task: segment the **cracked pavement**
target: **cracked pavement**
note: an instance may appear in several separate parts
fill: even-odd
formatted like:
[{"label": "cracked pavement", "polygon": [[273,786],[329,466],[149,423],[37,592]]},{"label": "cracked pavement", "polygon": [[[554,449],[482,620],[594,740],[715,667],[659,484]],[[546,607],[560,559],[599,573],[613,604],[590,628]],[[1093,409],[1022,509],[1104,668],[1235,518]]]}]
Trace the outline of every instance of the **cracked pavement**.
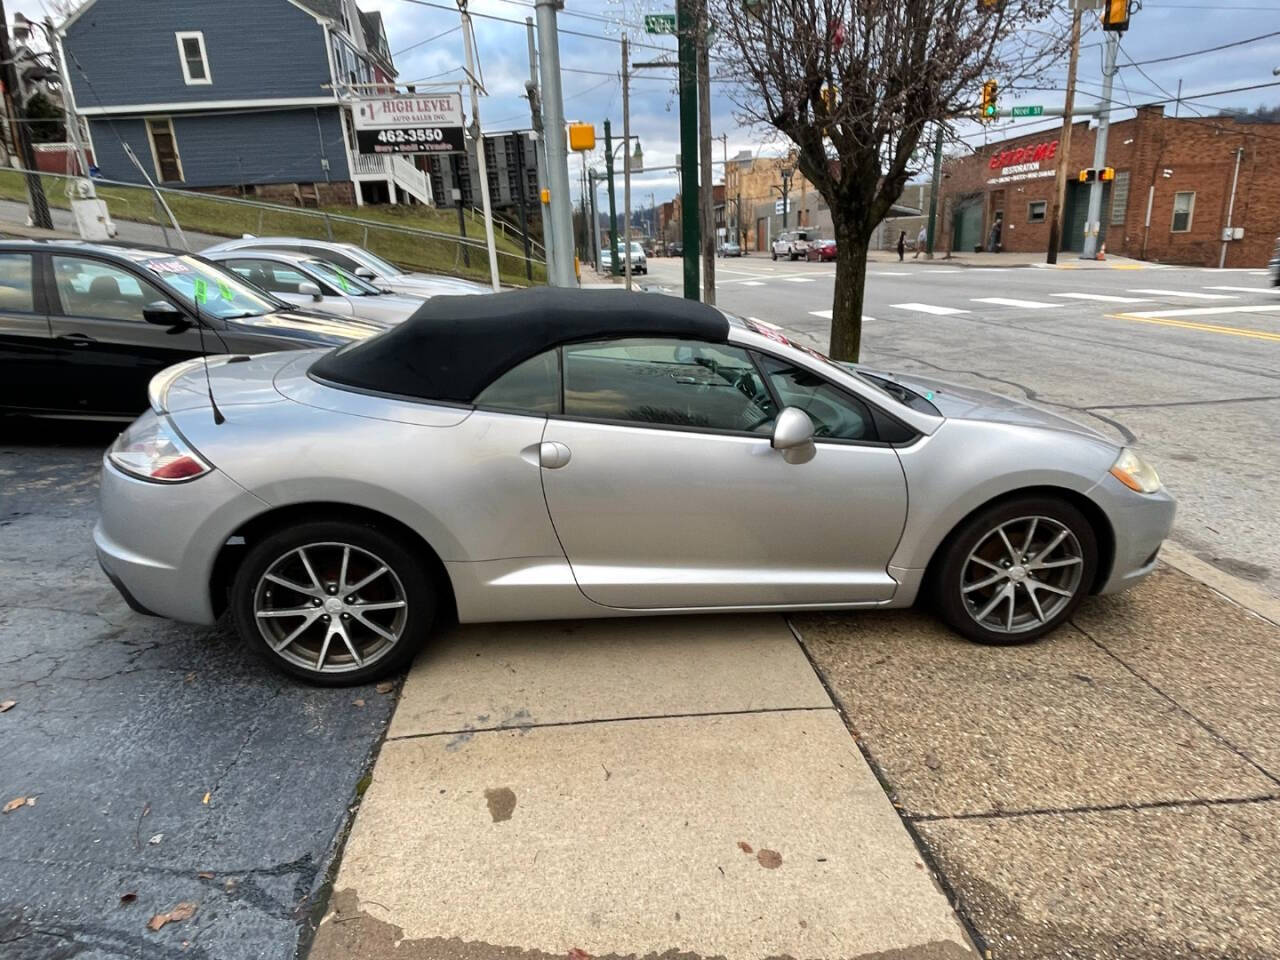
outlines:
[{"label": "cracked pavement", "polygon": [[[0,578],[0,698],[17,704],[0,715],[0,802],[31,795],[37,802],[0,817],[0,953],[8,960],[66,957],[292,958],[309,931],[318,899],[357,795],[392,711],[394,695],[380,695],[371,687],[321,691],[267,673],[224,627],[209,630],[141,616],[130,611],[98,569],[91,542],[100,458],[119,427],[3,420],[0,424]],[[185,900],[197,904],[194,917],[151,932],[147,920]]]}]

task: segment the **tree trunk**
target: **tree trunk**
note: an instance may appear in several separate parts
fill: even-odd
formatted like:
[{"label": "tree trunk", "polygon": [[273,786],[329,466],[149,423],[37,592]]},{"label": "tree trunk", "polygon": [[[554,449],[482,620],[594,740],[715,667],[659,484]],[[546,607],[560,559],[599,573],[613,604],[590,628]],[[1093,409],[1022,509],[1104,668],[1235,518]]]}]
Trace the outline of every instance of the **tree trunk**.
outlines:
[{"label": "tree trunk", "polygon": [[862,307],[864,298],[868,249],[870,237],[856,230],[836,228],[837,252],[829,354],[835,360],[854,362],[859,360],[862,329]]}]

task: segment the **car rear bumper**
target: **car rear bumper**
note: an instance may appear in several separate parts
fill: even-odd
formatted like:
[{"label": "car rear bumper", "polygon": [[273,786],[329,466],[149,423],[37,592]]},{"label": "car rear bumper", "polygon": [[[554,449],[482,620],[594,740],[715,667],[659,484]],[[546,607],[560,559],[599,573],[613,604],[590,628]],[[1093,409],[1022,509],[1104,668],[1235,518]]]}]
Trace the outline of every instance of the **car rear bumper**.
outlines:
[{"label": "car rear bumper", "polygon": [[1160,546],[1172,530],[1176,511],[1176,500],[1163,488],[1153,494],[1137,494],[1124,485],[1109,473],[1088,495],[1106,511],[1115,540],[1113,560],[1110,571],[1095,592],[1099,594],[1110,594],[1129,588],[1149,576],[1155,569]]},{"label": "car rear bumper", "polygon": [[215,561],[230,535],[245,522],[262,511],[267,505],[217,470],[184,484],[157,484],[129,477],[104,460],[100,493],[100,517],[93,534],[100,566],[131,608],[138,612],[198,624],[212,624],[216,618],[210,587]]}]

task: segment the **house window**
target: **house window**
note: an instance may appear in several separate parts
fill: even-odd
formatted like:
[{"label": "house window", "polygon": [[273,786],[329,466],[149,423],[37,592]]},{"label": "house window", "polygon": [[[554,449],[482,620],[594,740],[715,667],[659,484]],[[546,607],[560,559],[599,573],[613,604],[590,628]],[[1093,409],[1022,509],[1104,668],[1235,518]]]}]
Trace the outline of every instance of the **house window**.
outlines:
[{"label": "house window", "polygon": [[1177,192],[1174,196],[1173,212],[1171,228],[1171,232],[1189,232],[1191,228],[1194,206],[1195,192]]},{"label": "house window", "polygon": [[145,121],[157,180],[162,183],[169,182],[182,182],[184,178],[171,118],[149,118]]},{"label": "house window", "polygon": [[203,34],[201,31],[175,33],[185,83],[189,85],[207,85],[212,83]]},{"label": "house window", "polygon": [[1031,201],[1028,205],[1028,214],[1027,219],[1029,223],[1040,223],[1046,221],[1046,215],[1047,201]]},{"label": "house window", "polygon": [[1130,172],[1116,172],[1112,186],[1111,197],[1111,209],[1110,224],[1115,225],[1123,225],[1125,221],[1130,182]]}]

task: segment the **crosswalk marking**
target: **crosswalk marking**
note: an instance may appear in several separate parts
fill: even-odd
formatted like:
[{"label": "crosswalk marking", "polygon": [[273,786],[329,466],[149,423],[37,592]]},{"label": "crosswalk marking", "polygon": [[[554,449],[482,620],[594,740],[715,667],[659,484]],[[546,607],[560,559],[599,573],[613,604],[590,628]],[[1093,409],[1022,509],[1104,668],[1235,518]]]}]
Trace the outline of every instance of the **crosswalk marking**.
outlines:
[{"label": "crosswalk marking", "polygon": [[911,272],[903,271],[873,271],[873,275],[880,276],[892,276],[896,277],[901,276],[909,276]]},{"label": "crosswalk marking", "polygon": [[1222,306],[1155,310],[1132,312],[1125,311],[1126,316],[1142,319],[1218,315],[1263,312],[1275,312],[1278,308],[1274,305],[1235,305],[1231,306]]},{"label": "crosswalk marking", "polygon": [[1224,285],[1210,286],[1203,288],[1209,290],[1232,291],[1255,293],[1266,293],[1268,288],[1262,287],[1228,286]]},{"label": "crosswalk marking", "polygon": [[1128,292],[1160,296],[1182,297],[1192,299],[1218,300],[1239,299],[1233,295],[1199,293],[1179,290],[1146,288],[1129,289]]},{"label": "crosswalk marking", "polygon": [[1038,309],[1055,307],[1060,304],[1010,298],[991,297],[989,298],[971,298],[971,302],[1017,307],[1029,309]]},{"label": "crosswalk marking", "polygon": [[765,282],[758,280],[745,280],[741,281],[741,285],[746,286],[763,286]]},{"label": "crosswalk marking", "polygon": [[[824,319],[832,320],[832,310],[827,310],[809,311],[810,315]],[[865,314],[861,316],[864,322],[875,322],[876,318]]]},{"label": "crosswalk marking", "polygon": [[805,283],[814,282],[814,279],[810,277],[798,277],[789,277],[781,278],[788,282]]},{"label": "crosswalk marking", "polygon": [[895,308],[942,316],[969,313],[969,310],[916,302],[908,302],[890,305]]},{"label": "crosswalk marking", "polygon": [[1145,303],[1150,301],[1145,298],[1141,298],[1088,293],[1068,292],[1066,293],[1054,293],[1049,295],[1056,297],[1093,301],[1123,303]]}]

